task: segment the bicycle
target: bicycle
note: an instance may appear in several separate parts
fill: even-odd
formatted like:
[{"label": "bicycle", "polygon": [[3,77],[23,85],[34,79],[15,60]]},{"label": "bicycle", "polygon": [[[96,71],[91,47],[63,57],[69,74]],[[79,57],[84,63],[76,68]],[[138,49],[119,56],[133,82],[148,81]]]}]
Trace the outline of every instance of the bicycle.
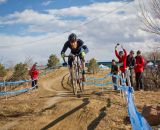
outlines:
[{"label": "bicycle", "polygon": [[[64,57],[73,58],[72,66],[72,70],[70,75],[71,79],[70,82],[71,80],[71,87],[72,85],[74,95],[77,95],[78,91],[78,85],[80,90],[83,94],[84,89],[84,85],[82,79],[82,72],[81,74],[82,71],[80,63],[80,60],[79,55],[68,55],[67,57],[67,55]],[[63,59],[64,61],[64,63],[66,63],[65,58]]]}]

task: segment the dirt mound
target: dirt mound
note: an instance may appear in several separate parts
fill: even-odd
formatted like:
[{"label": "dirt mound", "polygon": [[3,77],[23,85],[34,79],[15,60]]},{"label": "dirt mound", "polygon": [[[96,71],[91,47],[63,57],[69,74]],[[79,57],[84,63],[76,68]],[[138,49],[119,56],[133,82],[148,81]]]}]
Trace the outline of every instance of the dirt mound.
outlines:
[{"label": "dirt mound", "polygon": [[142,114],[148,121],[151,125],[160,125],[160,104],[158,105],[147,105],[143,107]]}]

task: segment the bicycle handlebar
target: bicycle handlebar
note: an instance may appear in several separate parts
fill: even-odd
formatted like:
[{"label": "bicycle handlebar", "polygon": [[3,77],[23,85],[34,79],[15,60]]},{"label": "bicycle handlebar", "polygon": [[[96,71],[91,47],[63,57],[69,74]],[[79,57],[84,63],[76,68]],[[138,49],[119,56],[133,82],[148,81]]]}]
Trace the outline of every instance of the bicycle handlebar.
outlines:
[{"label": "bicycle handlebar", "polygon": [[74,57],[79,56],[79,54],[74,54],[76,55],[65,55],[63,59],[64,63],[67,63],[65,59],[65,57],[72,57],[76,58]]},{"label": "bicycle handlebar", "polygon": [[74,54],[76,55],[66,55],[63,57],[75,57],[80,55],[78,54]]}]

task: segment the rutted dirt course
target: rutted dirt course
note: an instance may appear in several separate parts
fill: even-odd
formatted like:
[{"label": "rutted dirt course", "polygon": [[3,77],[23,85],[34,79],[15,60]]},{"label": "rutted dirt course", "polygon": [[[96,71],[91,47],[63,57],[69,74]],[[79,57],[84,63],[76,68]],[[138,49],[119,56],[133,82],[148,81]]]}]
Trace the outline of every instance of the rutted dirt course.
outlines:
[{"label": "rutted dirt course", "polygon": [[[101,89],[93,86],[87,86],[84,94],[79,97],[76,97],[73,95],[71,87],[67,84],[68,76],[68,72],[67,68],[61,68],[54,71],[41,78],[39,82],[39,89],[35,90],[16,96],[8,97],[9,100],[1,99],[0,104],[0,130],[48,130],[46,129],[55,130],[131,130],[131,125],[127,119],[127,109],[122,100],[119,93],[111,90],[107,90],[101,95]],[[136,105],[141,112],[143,105],[148,104],[155,104],[160,103],[160,92],[135,92],[136,101],[135,99]],[[103,77],[105,74],[105,72],[97,75],[99,77]],[[91,74],[87,76],[92,76]]]}]

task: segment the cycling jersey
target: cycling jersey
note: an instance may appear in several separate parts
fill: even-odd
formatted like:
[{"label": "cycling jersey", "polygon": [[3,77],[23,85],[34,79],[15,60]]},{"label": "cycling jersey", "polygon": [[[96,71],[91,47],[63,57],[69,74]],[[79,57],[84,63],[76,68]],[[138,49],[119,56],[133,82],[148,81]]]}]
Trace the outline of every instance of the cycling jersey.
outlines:
[{"label": "cycling jersey", "polygon": [[124,54],[121,58],[119,55],[116,49],[115,51],[116,57],[119,59],[120,69],[122,73],[125,73],[126,69],[126,61],[127,53],[125,49],[123,49]]},{"label": "cycling jersey", "polygon": [[75,55],[75,54],[79,54],[81,51],[81,49],[84,49],[85,53],[88,53],[88,49],[86,45],[84,45],[84,43],[81,39],[77,39],[77,48],[75,49],[72,48],[70,42],[68,41],[66,41],[61,52],[61,54],[66,52],[66,51],[69,47],[71,49],[71,53]]}]

